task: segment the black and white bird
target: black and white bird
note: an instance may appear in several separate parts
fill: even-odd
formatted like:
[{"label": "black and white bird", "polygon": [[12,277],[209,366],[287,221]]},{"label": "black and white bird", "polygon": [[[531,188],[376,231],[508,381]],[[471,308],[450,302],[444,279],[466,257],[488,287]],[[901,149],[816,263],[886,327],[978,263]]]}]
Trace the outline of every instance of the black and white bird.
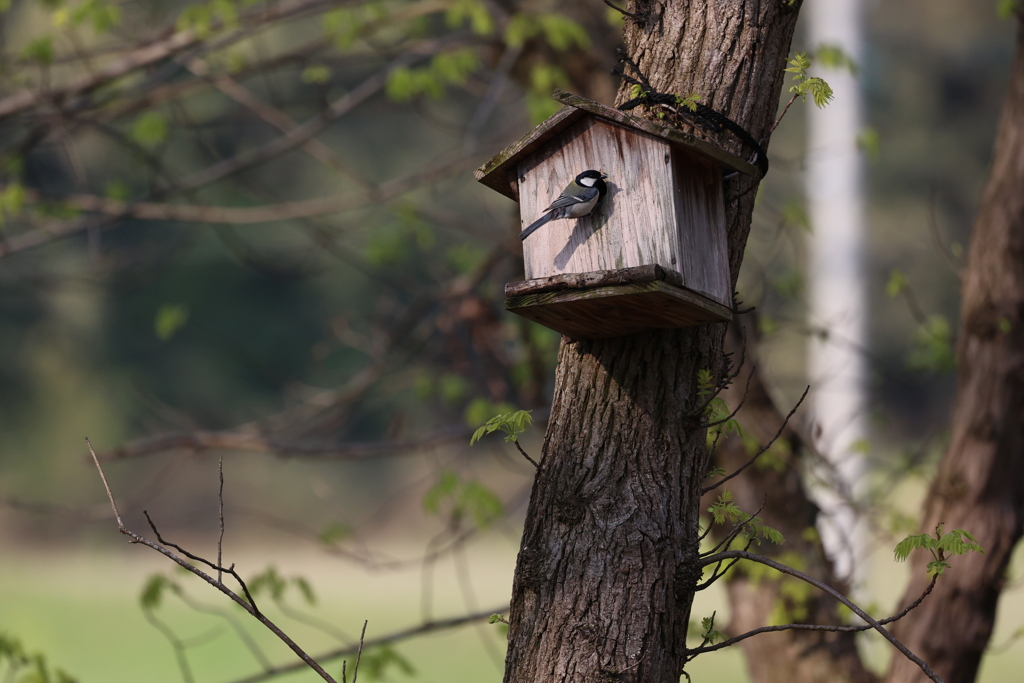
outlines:
[{"label": "black and white bird", "polygon": [[546,209],[544,214],[520,233],[521,240],[525,240],[531,234],[551,220],[566,218],[577,218],[590,214],[607,190],[604,180],[608,175],[596,170],[586,170],[578,175]]}]

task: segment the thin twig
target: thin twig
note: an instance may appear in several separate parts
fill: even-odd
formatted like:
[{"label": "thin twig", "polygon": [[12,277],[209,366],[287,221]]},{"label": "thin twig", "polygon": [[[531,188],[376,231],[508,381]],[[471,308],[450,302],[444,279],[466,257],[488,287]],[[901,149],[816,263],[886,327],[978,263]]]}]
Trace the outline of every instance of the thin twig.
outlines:
[{"label": "thin twig", "polygon": [[[874,628],[869,624],[851,626],[792,623],[788,624],[760,627],[708,647],[703,645],[687,652],[700,654],[726,648],[750,637],[763,633],[790,630],[799,630],[833,632],[847,633],[852,632],[861,632]],[[890,617],[878,621],[878,624],[883,626],[897,621],[921,604],[925,597],[930,594],[939,575],[935,575],[922,594],[912,603],[902,611]]]},{"label": "thin twig", "polygon": [[[743,406],[748,396],[751,382],[757,368],[756,364],[748,375],[743,393],[739,402],[735,409],[722,419],[703,424],[702,427],[709,428],[723,424],[734,418]],[[726,384],[721,388],[725,389]]]},{"label": "thin twig", "polygon": [[768,136],[774,133],[774,131],[780,123],[790,107],[800,95],[794,94],[784,107],[780,113],[778,117],[769,131]]},{"label": "thin twig", "polygon": [[[222,583],[169,550],[161,543],[154,542],[138,534],[124,526],[114,502],[114,498],[98,459],[90,442],[86,439],[89,448],[119,524],[119,532],[129,537],[133,543],[144,545],[160,553],[181,567],[202,579],[225,595],[248,612],[290,648],[302,661],[303,665],[313,669],[321,678],[329,683],[337,683],[335,679],[327,673],[317,661],[312,658],[271,620],[256,610],[255,606],[237,594]],[[191,555],[178,547],[183,553],[213,567],[211,563]],[[232,566],[225,570],[239,579]]]},{"label": "thin twig", "polygon": [[646,22],[646,17],[638,14],[632,13],[619,7],[615,5],[609,0],[603,0],[604,4],[618,12],[626,16],[630,17],[639,22]]},{"label": "thin twig", "polygon": [[783,573],[793,576],[827,593],[847,607],[868,624],[872,628],[878,632],[905,656],[920,667],[923,672],[935,683],[945,683],[931,668],[928,664],[912,652],[879,623],[858,606],[841,593],[823,582],[795,569],[766,557],[745,551],[737,551],[733,550],[720,553],[701,559],[701,566],[706,566],[726,559],[737,558],[745,559],[763,564]]},{"label": "thin twig", "polygon": [[808,385],[797,402],[785,417],[777,432],[767,444],[756,453],[753,457],[731,474],[711,486],[705,487],[700,491],[702,495],[720,486],[739,474],[756,461],[756,459],[772,447],[785,429],[789,421],[806,397],[811,387]]},{"label": "thin twig", "polygon": [[[219,535],[217,547],[217,565],[222,566],[222,547],[225,530],[224,517],[224,499],[223,495],[224,489],[223,455],[220,455],[218,464],[219,476]],[[218,568],[218,581],[222,581],[222,570]]]},{"label": "thin twig", "polygon": [[228,567],[223,567],[219,564],[215,564],[203,558],[188,551],[176,544],[163,539],[147,510],[142,511],[157,538],[158,543],[176,549],[190,559],[204,564],[219,572],[227,572],[237,580],[241,587],[252,608],[252,611],[256,616],[261,614],[244,581],[234,568],[234,563]]},{"label": "thin twig", "polygon": [[[508,612],[508,605],[499,608],[448,619],[423,623],[417,626],[397,631],[385,636],[366,642],[363,648],[368,650],[380,646],[408,639],[417,636],[441,630],[459,627],[472,622],[486,620],[493,614],[497,613],[502,614]],[[302,663],[291,663],[260,672],[245,678],[232,681],[229,683],[261,683],[275,677],[296,672],[303,668]],[[316,661],[325,662],[354,654],[357,650],[357,646],[348,646],[321,653],[315,657]]]},{"label": "thin twig", "polygon": [[513,442],[522,455],[536,468],[539,469],[539,464],[529,455],[525,451],[521,446],[518,439],[514,439]]},{"label": "thin twig", "polygon": [[364,645],[366,629],[369,621],[364,620],[364,624],[361,633],[356,654],[356,658],[353,669],[353,679],[352,683],[356,683],[357,680],[358,670]]},{"label": "thin twig", "polygon": [[[724,547],[728,548],[728,546],[742,528],[751,522],[766,507],[767,499],[767,494],[762,504],[758,509],[745,520],[736,524],[726,537],[709,551],[701,556],[708,556],[714,554],[720,548]],[[709,527],[713,528],[713,524]]]},{"label": "thin twig", "polygon": [[113,495],[94,449],[91,444],[90,440],[86,437],[85,439],[92,457],[101,477],[104,486],[111,506],[113,510],[119,529],[123,531],[125,528],[116,505]]}]

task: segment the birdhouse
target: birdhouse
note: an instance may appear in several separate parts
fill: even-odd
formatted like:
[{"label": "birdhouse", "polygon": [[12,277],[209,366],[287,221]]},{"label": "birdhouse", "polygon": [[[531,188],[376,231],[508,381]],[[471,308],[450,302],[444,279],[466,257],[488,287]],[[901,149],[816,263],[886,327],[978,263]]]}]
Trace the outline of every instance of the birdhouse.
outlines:
[{"label": "birdhouse", "polygon": [[575,339],[605,338],[731,320],[732,292],[728,258],[722,178],[724,171],[758,175],[757,168],[727,151],[687,133],[557,90],[554,97],[566,106],[476,171],[477,180],[519,203],[523,228],[534,222],[577,174],[591,168],[607,174],[607,192],[589,215],[550,221],[523,241],[525,281],[506,285],[506,308]]}]

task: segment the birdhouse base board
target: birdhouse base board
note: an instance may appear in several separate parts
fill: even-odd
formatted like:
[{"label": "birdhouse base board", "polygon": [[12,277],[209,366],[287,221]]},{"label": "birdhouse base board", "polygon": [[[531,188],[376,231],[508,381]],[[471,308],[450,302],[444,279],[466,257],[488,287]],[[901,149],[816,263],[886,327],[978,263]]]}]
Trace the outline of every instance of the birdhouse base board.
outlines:
[{"label": "birdhouse base board", "polygon": [[[506,285],[506,309],[557,331],[573,339],[597,339],[633,335],[661,329],[671,329],[732,320],[731,309],[687,288],[658,279],[642,281],[622,281],[633,279],[622,271],[603,271],[596,273],[584,273],[561,277],[556,284],[551,277]],[[619,280],[617,284],[589,285],[587,284]],[[580,283],[584,286],[572,286],[565,281]]]}]

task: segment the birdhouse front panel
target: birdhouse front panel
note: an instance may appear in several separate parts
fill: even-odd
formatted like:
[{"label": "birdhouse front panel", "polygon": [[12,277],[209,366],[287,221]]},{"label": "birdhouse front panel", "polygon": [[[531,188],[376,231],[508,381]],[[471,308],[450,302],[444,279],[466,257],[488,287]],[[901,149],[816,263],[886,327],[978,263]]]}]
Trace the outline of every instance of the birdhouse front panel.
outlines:
[{"label": "birdhouse front panel", "polygon": [[535,221],[575,175],[590,168],[606,173],[607,193],[589,216],[551,221],[524,241],[524,268],[528,280],[566,273],[584,273],[656,264],[681,274],[685,286],[727,306],[732,302],[724,233],[724,211],[719,170],[686,153],[663,139],[630,129],[587,115],[538,151],[518,162],[516,176],[523,228]]}]

